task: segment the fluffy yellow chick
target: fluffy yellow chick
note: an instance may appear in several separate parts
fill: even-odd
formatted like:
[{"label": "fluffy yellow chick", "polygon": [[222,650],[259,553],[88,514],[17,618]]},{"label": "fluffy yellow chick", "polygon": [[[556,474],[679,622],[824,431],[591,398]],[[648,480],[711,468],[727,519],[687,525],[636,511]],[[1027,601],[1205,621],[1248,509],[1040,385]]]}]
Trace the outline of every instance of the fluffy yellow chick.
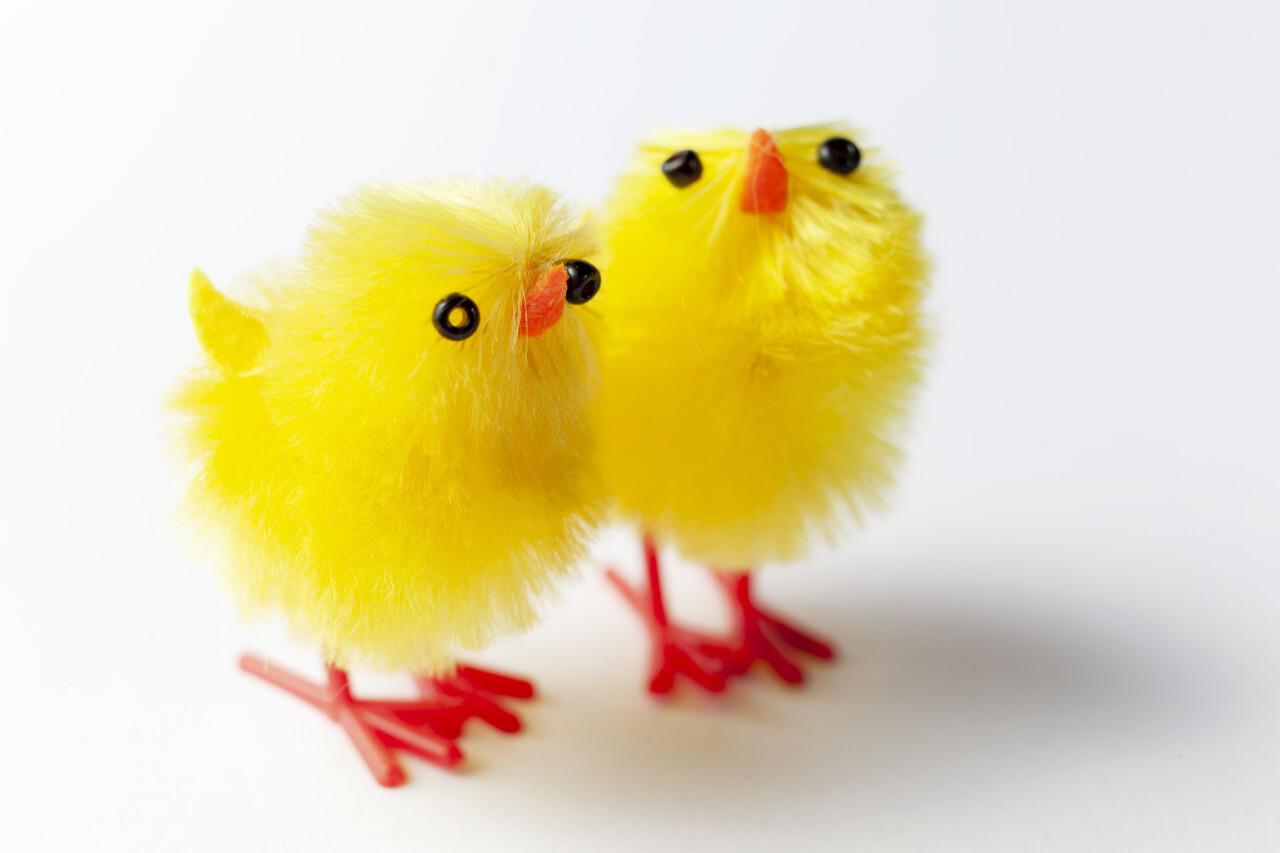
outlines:
[{"label": "fluffy yellow chick", "polygon": [[[791,560],[803,555],[816,535],[831,539],[845,521],[878,504],[899,455],[893,441],[920,375],[924,340],[919,309],[927,269],[918,240],[920,218],[894,191],[889,169],[874,152],[861,152],[847,128],[831,125],[781,131],[670,132],[644,142],[613,193],[604,225],[610,290],[600,307],[610,325],[602,351],[602,468],[624,512],[644,530],[649,589],[641,594],[611,575],[649,622],[656,638],[651,690],[666,693],[678,672],[711,691],[762,658],[787,682],[800,683],[804,674],[782,651],[784,645],[828,658],[832,647],[755,605],[748,572],[763,562]],[[668,623],[660,583],[656,543],[671,543],[689,557],[718,568],[736,606],[737,638],[730,645],[712,642]]]},{"label": "fluffy yellow chick", "polygon": [[[223,297],[199,271],[191,279],[190,304],[198,336],[208,359],[178,390],[172,403],[184,417],[181,440],[193,470],[186,511],[216,550],[234,591],[248,608],[281,610],[295,629],[319,647],[330,670],[328,687],[315,686],[250,656],[241,665],[320,707],[343,725],[380,783],[398,785],[405,777],[389,748],[395,745],[447,766],[462,758],[453,741],[465,717],[479,716],[511,732],[520,722],[484,694],[531,696],[528,683],[455,664],[456,654],[532,625],[537,598],[565,579],[582,556],[584,534],[599,511],[602,490],[594,471],[591,409],[599,384],[593,311],[583,306],[601,286],[581,219],[541,186],[492,181],[374,185],[360,189],[316,217],[295,265],[268,282],[265,310],[252,310]],[[365,702],[352,697],[345,670],[356,663],[419,675],[424,697],[410,702]]]}]

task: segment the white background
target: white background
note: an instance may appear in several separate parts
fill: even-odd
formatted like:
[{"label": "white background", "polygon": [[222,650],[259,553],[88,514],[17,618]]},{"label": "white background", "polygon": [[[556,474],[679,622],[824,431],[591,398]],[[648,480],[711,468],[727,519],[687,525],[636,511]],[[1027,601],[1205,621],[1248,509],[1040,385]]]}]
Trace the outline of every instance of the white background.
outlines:
[{"label": "white background", "polygon": [[[268,2],[53,4],[7,0],[0,15],[0,412],[0,646],[6,651],[0,707],[0,801],[7,849],[244,850],[1270,850],[1280,845],[1280,579],[1277,370],[1280,22],[1274,3],[921,4],[874,2],[723,4],[412,4],[412,10]],[[642,695],[643,635],[591,565],[535,631],[476,658],[536,677],[543,691],[517,739],[473,728],[465,740],[471,769],[454,776],[407,758],[412,783],[392,792],[375,786],[342,734],[321,714],[237,672],[236,654],[249,647],[318,675],[320,663],[276,626],[242,626],[210,573],[187,555],[167,519],[176,493],[166,474],[157,399],[196,352],[185,310],[185,278],[198,263],[220,284],[263,258],[292,251],[312,210],[364,179],[495,173],[533,176],[597,205],[638,137],[659,125],[785,127],[831,119],[850,119],[901,164],[903,192],[927,213],[939,343],[892,513],[801,565],[766,569],[762,592],[781,609],[837,638],[845,657],[794,692],[759,674],[716,704],[686,694],[665,708]],[[725,619],[705,579],[691,567],[672,569],[677,614],[704,625]],[[636,573],[635,544],[619,533],[598,548]],[[357,686],[405,690],[402,682],[357,677]]]}]

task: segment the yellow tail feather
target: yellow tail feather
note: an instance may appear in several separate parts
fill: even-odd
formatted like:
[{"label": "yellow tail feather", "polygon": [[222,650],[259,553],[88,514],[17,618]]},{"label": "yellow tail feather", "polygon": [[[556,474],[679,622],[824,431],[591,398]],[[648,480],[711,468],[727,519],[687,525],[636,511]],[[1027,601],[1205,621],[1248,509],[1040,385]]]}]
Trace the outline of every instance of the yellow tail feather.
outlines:
[{"label": "yellow tail feather", "polygon": [[208,278],[196,268],[191,275],[189,286],[189,309],[198,339],[203,349],[215,363],[230,373],[241,373],[253,367],[267,342],[267,336],[264,324],[254,311],[233,301],[215,289]]}]

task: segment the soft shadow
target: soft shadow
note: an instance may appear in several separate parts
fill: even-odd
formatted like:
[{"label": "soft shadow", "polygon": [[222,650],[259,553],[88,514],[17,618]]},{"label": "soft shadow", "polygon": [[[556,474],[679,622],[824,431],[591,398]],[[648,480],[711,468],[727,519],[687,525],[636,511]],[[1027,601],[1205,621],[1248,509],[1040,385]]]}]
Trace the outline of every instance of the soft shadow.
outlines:
[{"label": "soft shadow", "polygon": [[664,705],[640,696],[633,678],[621,686],[614,667],[585,675],[574,696],[560,696],[547,726],[572,733],[573,749],[561,750],[538,796],[575,799],[697,819],[689,800],[705,802],[706,792],[767,786],[776,802],[815,805],[825,799],[843,802],[863,788],[912,791],[912,796],[942,796],[991,776],[1038,773],[1062,764],[1094,761],[1121,750],[1173,748],[1190,733],[1213,724],[1213,675],[1165,638],[1153,636],[1134,620],[1103,616],[1087,606],[1012,594],[991,600],[924,592],[918,596],[866,597],[858,601],[789,599],[779,609],[836,639],[842,654],[836,664],[807,663],[811,681],[801,689],[787,689],[763,671],[736,682],[723,702],[684,698]]}]

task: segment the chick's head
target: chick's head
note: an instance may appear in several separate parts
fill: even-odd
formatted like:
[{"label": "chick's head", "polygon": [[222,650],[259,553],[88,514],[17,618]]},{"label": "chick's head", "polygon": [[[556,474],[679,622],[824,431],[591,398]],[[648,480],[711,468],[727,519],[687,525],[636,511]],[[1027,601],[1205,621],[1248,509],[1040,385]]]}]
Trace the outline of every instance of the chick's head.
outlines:
[{"label": "chick's head", "polygon": [[557,481],[545,476],[566,459],[580,460],[586,452],[586,411],[597,382],[590,300],[601,283],[581,221],[550,190],[536,185],[494,182],[379,185],[363,188],[320,215],[310,230],[294,286],[269,316],[270,353],[264,368],[266,399],[298,449],[312,463],[328,469],[348,469],[360,477],[402,482],[416,477],[464,486],[486,478],[513,484]]},{"label": "chick's head", "polygon": [[[705,321],[720,329],[735,325],[765,346],[803,350],[808,341],[865,347],[874,337],[899,335],[907,326],[902,313],[912,310],[924,272],[917,213],[903,203],[891,182],[892,172],[875,151],[863,151],[856,145],[857,134],[840,125],[820,125],[776,132],[724,130],[707,132],[669,131],[646,141],[639,149],[609,204],[610,303],[626,311],[666,312],[669,326],[697,332]],[[652,329],[644,316],[630,317],[632,329]]]}]

